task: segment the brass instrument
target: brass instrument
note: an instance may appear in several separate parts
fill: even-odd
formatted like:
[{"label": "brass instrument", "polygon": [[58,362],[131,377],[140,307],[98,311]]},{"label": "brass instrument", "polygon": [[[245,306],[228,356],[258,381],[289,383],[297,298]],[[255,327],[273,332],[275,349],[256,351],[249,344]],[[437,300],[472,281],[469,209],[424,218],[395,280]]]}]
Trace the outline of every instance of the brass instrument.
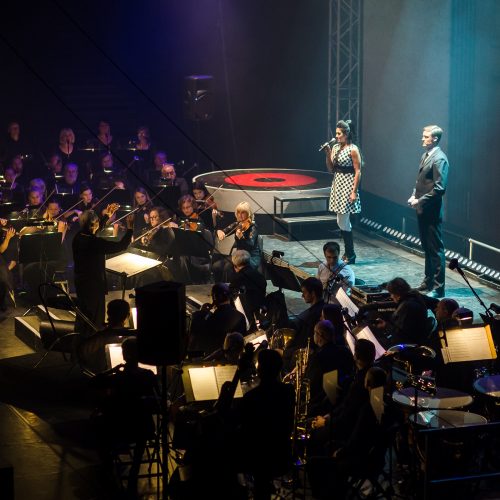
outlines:
[{"label": "brass instrument", "polygon": [[293,381],[296,395],[293,432],[292,439],[294,456],[304,462],[306,461],[306,446],[302,446],[301,452],[299,458],[299,443],[304,442],[309,438],[307,417],[310,398],[310,380],[305,377],[305,375],[309,359],[310,349],[310,339],[308,339],[307,347],[296,350],[296,364],[293,372]]}]

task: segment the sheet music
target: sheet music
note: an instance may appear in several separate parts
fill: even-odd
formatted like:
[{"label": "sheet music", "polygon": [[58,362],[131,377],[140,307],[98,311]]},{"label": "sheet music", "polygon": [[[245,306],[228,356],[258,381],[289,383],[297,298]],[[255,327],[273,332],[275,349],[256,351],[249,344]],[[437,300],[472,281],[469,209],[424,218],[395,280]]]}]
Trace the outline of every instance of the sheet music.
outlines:
[{"label": "sheet music", "polygon": [[256,332],[248,335],[244,337],[244,340],[245,344],[250,343],[248,342],[253,343],[254,347],[258,347],[263,341],[267,341],[267,335],[264,330],[259,330]]},{"label": "sheet music", "polygon": [[[215,374],[219,392],[224,382],[228,381],[230,382],[233,380],[236,369],[236,365],[224,365],[222,366],[217,366],[213,369],[215,369]],[[243,395],[240,382],[238,382],[235,393],[235,397],[242,397]]]},{"label": "sheet music", "polygon": [[[195,401],[204,401],[217,400],[220,394],[220,390],[224,382],[233,380],[236,369],[236,365],[224,365],[213,367],[197,367],[189,368],[188,370]],[[243,397],[241,385],[239,381],[235,391],[235,397]]]},{"label": "sheet music", "polygon": [[117,273],[126,273],[128,277],[138,274],[161,264],[160,261],[135,254],[127,252],[106,260],[106,270]]},{"label": "sheet music", "polygon": [[348,346],[352,354],[354,355],[355,345],[355,339],[353,335],[350,332],[346,331],[346,333],[345,338]]},{"label": "sheet music", "polygon": [[386,353],[386,351],[378,341],[372,332],[368,325],[361,330],[361,331],[356,334],[356,339],[365,339],[371,341],[375,346],[376,353],[375,358],[376,360]]},{"label": "sheet music", "polygon": [[359,311],[359,309],[349,297],[346,293],[343,288],[339,288],[336,293],[335,296],[336,299],[342,307],[348,309],[349,316],[354,317]]},{"label": "sheet music", "polygon": [[[113,368],[120,364],[124,364],[125,362],[123,357],[121,344],[114,343],[116,344],[107,344],[106,349],[108,353],[109,363],[110,364],[109,368]],[[139,362],[139,367],[150,370],[157,375],[157,366],[147,365]]]},{"label": "sheet music", "polygon": [[194,401],[218,400],[219,392],[214,367],[197,367],[188,369],[194,397]]},{"label": "sheet music", "polygon": [[442,348],[443,359],[445,363],[483,360],[496,358],[496,354],[493,344],[489,327],[482,326],[473,328],[459,329],[451,329],[446,331],[446,335],[448,346]]},{"label": "sheet music", "polygon": [[237,311],[244,315],[246,323],[246,326],[247,330],[250,328],[250,324],[248,319],[245,313],[241,300],[239,296],[238,295],[234,301],[234,304]]},{"label": "sheet music", "polygon": [[329,401],[333,405],[335,405],[337,400],[338,376],[338,370],[334,370],[323,374],[323,379],[322,386],[325,393]]},{"label": "sheet music", "polygon": [[378,422],[381,423],[382,418],[384,411],[384,402],[383,398],[384,394],[384,388],[385,387],[381,386],[370,390],[370,403],[374,412]]}]

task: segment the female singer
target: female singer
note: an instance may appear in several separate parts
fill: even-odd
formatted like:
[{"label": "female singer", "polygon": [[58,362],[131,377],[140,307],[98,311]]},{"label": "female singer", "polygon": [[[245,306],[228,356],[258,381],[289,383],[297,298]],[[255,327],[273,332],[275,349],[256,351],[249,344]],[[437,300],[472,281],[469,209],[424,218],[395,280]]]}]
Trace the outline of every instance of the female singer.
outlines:
[{"label": "female singer", "polygon": [[[235,237],[235,242],[231,250],[246,250],[250,255],[250,266],[257,270],[261,262],[261,250],[259,244],[258,232],[255,224],[253,221],[253,212],[248,202],[240,202],[235,209],[236,222],[223,229],[218,229],[216,232],[218,240],[222,240],[233,233]],[[216,282],[222,281],[227,282],[231,281],[234,271],[231,258],[226,258],[219,261],[214,264],[214,274],[219,274],[216,278]]]},{"label": "female singer", "polygon": [[133,239],[135,240],[143,234],[144,230],[147,226],[149,221],[149,212],[151,208],[151,201],[148,193],[145,188],[141,187],[137,187],[134,192],[134,210],[137,209],[134,213],[134,226]]},{"label": "female singer", "polygon": [[356,256],[354,248],[350,218],[350,213],[361,213],[361,205],[358,191],[361,175],[361,155],[358,147],[352,143],[353,133],[350,120],[338,122],[336,126],[336,143],[332,148],[328,145],[324,148],[326,153],[326,163],[328,171],[334,174],[329,203],[329,210],[337,213],[337,221],[344,241],[345,251],[342,259],[348,264],[355,264]]}]

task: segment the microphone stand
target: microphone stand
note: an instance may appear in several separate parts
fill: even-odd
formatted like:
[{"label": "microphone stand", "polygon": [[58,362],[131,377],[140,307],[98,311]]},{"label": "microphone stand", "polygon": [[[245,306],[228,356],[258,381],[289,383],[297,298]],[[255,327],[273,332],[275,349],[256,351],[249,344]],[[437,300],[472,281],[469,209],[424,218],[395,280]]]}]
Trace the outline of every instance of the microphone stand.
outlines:
[{"label": "microphone stand", "polygon": [[461,268],[457,266],[455,269],[460,275],[464,280],[482,307],[485,309],[486,315],[488,318],[493,319],[493,315],[490,310],[485,304],[479,296],[475,290],[470,283],[467,277]]}]

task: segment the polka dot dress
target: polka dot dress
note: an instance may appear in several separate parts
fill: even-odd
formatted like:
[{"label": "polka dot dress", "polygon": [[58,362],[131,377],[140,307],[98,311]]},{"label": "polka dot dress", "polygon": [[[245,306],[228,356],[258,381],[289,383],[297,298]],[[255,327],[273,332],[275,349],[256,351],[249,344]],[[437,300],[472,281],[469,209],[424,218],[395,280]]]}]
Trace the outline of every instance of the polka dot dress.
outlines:
[{"label": "polka dot dress", "polygon": [[[354,173],[335,172],[332,184],[329,203],[329,210],[336,213],[346,214],[347,213],[361,213],[361,205],[359,195],[354,203],[349,202],[349,198],[354,182]],[[336,163],[340,166],[353,168],[353,164],[351,155],[351,151],[355,146],[351,144],[343,148],[338,155]],[[332,158],[335,158],[340,148],[339,143],[333,147],[332,154]]]}]

